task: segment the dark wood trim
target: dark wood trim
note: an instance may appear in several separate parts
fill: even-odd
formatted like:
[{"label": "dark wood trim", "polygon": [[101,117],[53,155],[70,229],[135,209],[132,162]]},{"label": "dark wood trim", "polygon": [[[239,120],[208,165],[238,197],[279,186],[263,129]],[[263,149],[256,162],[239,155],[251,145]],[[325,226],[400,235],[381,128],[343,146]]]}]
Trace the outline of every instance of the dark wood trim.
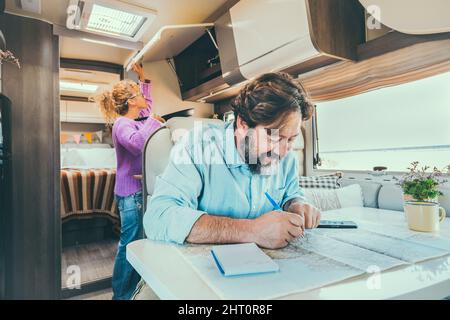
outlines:
[{"label": "dark wood trim", "polygon": [[60,182],[59,169],[60,165],[59,142],[59,54],[58,37],[53,35],[52,27],[49,23],[4,13],[0,20],[0,28],[4,33],[8,43],[8,47],[20,59],[22,66],[21,70],[10,64],[3,64],[3,93],[10,98],[12,104],[11,109],[12,129],[11,188],[12,196],[10,200],[11,209],[6,216],[6,226],[10,231],[6,239],[0,239],[7,242],[6,259],[6,299],[58,299],[61,291],[61,256]]},{"label": "dark wood trim", "polygon": [[362,61],[401,49],[409,47],[421,43],[434,41],[445,40],[450,38],[450,33],[444,33],[424,35],[411,35],[402,33],[395,31],[391,31],[385,35],[376,39],[367,42],[358,46],[358,61]]},{"label": "dark wood trim", "polygon": [[[60,57],[59,36],[53,36],[53,85],[54,95],[53,110],[54,114],[53,119],[53,126],[52,131],[54,135],[53,138],[52,152],[54,156],[53,163],[53,188],[49,189],[53,192],[53,194],[49,193],[50,198],[49,201],[53,202],[55,215],[61,213],[61,204],[60,200],[61,194],[60,186],[61,176],[60,170],[61,166],[60,147],[60,87],[59,78],[60,62],[59,55]],[[55,254],[55,265],[56,269],[54,275],[57,278],[55,282],[59,289],[61,287],[61,267],[62,235],[61,219],[58,217],[57,219],[53,219],[53,228],[54,236],[52,249]],[[59,300],[61,292],[59,290],[55,294],[55,298]]]},{"label": "dark wood trim", "polygon": [[112,280],[111,276],[107,278],[83,284],[80,287],[80,289],[73,289],[63,288],[61,292],[61,299],[67,299],[82,295],[83,295],[94,292],[111,288]]},{"label": "dark wood trim", "polygon": [[365,41],[365,10],[358,0],[306,0],[309,27],[312,41],[317,50],[321,53],[335,58],[342,59],[357,60],[357,46]]},{"label": "dark wood trim", "polygon": [[0,300],[5,299],[7,290],[6,286],[7,272],[8,265],[7,261],[9,253],[8,244],[7,240],[11,238],[11,231],[8,224],[9,219],[8,215],[12,210],[12,204],[10,200],[13,196],[12,191],[10,186],[12,182],[11,161],[8,161],[10,157],[11,137],[9,133],[11,132],[11,103],[9,99],[1,93],[0,95],[0,105],[2,121],[3,141],[2,165],[0,167],[0,173],[1,177],[0,186]]},{"label": "dark wood trim", "polygon": [[77,69],[97,71],[113,73],[118,74],[123,78],[123,66],[121,65],[107,62],[90,60],[73,59],[67,58],[61,58],[61,68]]},{"label": "dark wood trim", "polygon": [[[361,53],[366,59],[356,62],[341,62],[301,75],[299,79],[307,91],[308,95],[312,101],[326,101],[340,99],[373,90],[389,86],[398,85],[450,71],[450,33],[426,36],[419,37],[395,34],[389,34],[368,44],[367,47],[361,47]],[[388,44],[392,42],[392,36],[403,40],[397,42],[400,49],[395,46],[390,47],[391,51],[367,59],[369,50],[366,48],[383,48],[382,42]],[[384,52],[384,49],[377,49],[378,53]]]},{"label": "dark wood trim", "polygon": [[337,62],[340,62],[341,60],[336,58],[330,57],[326,55],[321,55],[317,57],[316,57],[297,65],[288,68],[283,70],[283,72],[286,72],[295,77],[299,75],[300,74],[306,73],[317,69],[323,67],[330,65]]}]

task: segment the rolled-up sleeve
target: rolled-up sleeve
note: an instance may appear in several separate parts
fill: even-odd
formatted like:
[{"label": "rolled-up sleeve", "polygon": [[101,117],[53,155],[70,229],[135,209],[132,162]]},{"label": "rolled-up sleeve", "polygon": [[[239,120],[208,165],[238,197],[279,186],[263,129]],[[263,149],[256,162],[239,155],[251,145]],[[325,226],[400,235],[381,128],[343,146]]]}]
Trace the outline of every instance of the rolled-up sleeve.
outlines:
[{"label": "rolled-up sleeve", "polygon": [[148,204],[144,217],[144,227],[147,238],[153,240],[174,242],[179,244],[183,244],[188,236],[194,224],[205,212],[197,210],[199,197],[203,186],[201,174],[198,167],[193,162],[190,153],[182,143],[178,143],[172,150],[169,163],[162,175],[158,176],[155,183],[154,192]]}]

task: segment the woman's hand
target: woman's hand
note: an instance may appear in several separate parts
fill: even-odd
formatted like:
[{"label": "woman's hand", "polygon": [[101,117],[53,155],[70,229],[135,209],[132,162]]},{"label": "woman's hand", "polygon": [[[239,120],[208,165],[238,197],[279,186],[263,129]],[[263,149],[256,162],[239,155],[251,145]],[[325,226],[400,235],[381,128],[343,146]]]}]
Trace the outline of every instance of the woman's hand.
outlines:
[{"label": "woman's hand", "polygon": [[163,123],[167,122],[161,117],[155,114],[152,114],[152,118],[153,118],[158,121],[162,123]]},{"label": "woman's hand", "polygon": [[139,79],[139,81],[144,82],[145,80],[145,76],[144,71],[141,65],[137,63],[136,63],[132,66],[132,70],[138,75]]}]

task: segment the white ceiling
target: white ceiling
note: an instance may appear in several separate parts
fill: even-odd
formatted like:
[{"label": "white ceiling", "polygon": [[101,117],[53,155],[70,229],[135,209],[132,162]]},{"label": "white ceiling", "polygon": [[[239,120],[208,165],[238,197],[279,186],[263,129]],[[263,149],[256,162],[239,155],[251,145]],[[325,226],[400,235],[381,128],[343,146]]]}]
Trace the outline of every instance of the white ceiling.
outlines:
[{"label": "white ceiling", "polygon": [[[145,43],[150,40],[157,31],[162,27],[166,25],[177,24],[187,24],[204,22],[211,15],[226,4],[230,0],[119,0],[123,2],[155,10],[157,11],[157,17],[153,24],[143,37],[142,41]],[[90,43],[78,39],[70,38],[61,38],[61,57],[105,61],[114,63],[123,64],[133,52],[130,50]],[[42,0],[42,14],[35,14],[23,11],[17,8],[14,0],[6,0],[6,10],[11,13],[37,18],[41,20],[47,21],[61,26],[65,26],[67,16],[66,11],[69,0]]]}]

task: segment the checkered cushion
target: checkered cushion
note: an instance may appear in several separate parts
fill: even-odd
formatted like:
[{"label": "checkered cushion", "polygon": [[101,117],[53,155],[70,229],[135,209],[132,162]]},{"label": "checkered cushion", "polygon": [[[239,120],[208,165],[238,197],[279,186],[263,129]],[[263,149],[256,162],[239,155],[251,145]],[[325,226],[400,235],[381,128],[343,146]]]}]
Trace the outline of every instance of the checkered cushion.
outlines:
[{"label": "checkered cushion", "polygon": [[320,176],[300,177],[299,180],[300,187],[307,189],[313,188],[316,189],[320,188],[321,189],[336,189],[340,188],[340,184],[339,179],[340,181],[341,177],[339,174],[334,174],[332,175]]}]

